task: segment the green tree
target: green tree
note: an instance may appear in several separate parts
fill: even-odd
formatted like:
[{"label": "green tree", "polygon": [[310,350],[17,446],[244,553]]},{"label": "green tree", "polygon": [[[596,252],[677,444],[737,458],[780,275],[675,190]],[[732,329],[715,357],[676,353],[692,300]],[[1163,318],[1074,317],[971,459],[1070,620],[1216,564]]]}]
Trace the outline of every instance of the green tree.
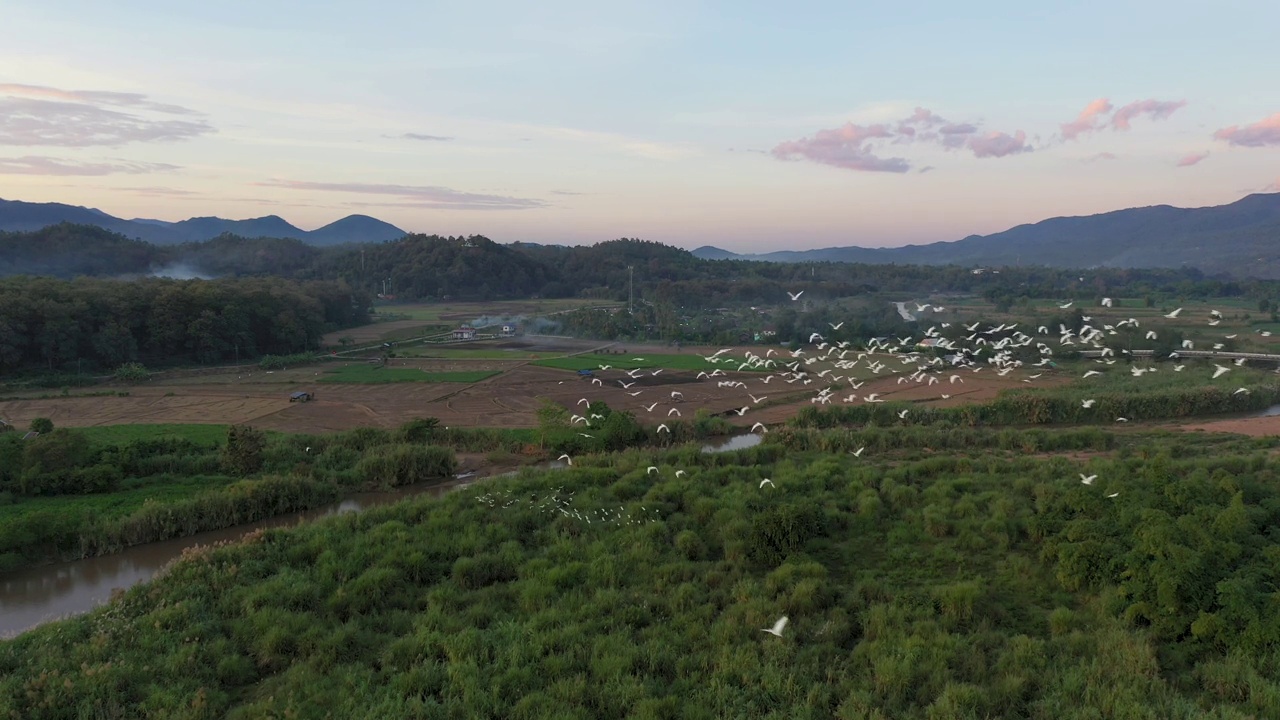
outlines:
[{"label": "green tree", "polygon": [[222,463],[228,471],[241,476],[250,475],[261,470],[264,462],[264,451],[266,444],[266,436],[262,431],[246,425],[233,425],[228,430],[227,441],[222,452]]},{"label": "green tree", "polygon": [[29,429],[34,432],[45,434],[52,432],[54,428],[54,423],[49,418],[39,417],[33,419],[29,425]]}]

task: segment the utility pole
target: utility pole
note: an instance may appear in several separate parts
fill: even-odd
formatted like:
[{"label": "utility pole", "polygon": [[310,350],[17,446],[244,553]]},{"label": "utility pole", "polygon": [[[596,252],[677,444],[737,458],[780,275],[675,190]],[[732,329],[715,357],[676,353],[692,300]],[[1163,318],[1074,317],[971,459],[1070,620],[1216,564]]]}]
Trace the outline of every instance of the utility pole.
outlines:
[{"label": "utility pole", "polygon": [[629,293],[628,308],[629,314],[633,314],[633,301],[634,297],[633,290],[633,282],[634,270],[633,266],[628,266],[629,274]]}]

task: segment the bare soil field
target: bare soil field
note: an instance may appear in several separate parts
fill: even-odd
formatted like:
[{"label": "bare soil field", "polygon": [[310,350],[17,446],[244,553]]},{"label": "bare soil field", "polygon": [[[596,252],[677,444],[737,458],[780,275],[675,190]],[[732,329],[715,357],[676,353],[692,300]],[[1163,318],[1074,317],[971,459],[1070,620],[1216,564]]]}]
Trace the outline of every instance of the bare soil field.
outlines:
[{"label": "bare soil field", "polygon": [[1181,424],[1173,427],[1178,430],[1229,433],[1233,433],[1257,437],[1276,435],[1280,435],[1280,416],[1265,416],[1267,417],[1234,418],[1195,423]]},{"label": "bare soil field", "polygon": [[[163,380],[128,388],[129,396],[78,397],[0,401],[0,417],[21,427],[36,417],[48,417],[57,425],[71,427],[139,423],[249,423],[262,428],[291,432],[333,432],[361,426],[393,427],[415,417],[436,417],[445,426],[522,428],[536,426],[538,406],[547,399],[579,413],[584,409],[581,400],[600,401],[635,414],[642,422],[655,423],[677,418],[690,419],[702,408],[745,428],[757,422],[781,424],[807,405],[824,383],[786,383],[783,377],[728,370],[726,375],[709,380],[692,371],[650,370],[631,376],[621,370],[596,370],[594,380],[571,371],[534,366],[521,359],[456,358],[395,358],[389,367],[421,369],[427,373],[467,370],[493,370],[501,373],[476,383],[319,384],[318,379],[338,362],[274,371],[240,371]],[[854,391],[860,398],[876,392],[884,399],[947,406],[993,399],[1001,390],[1023,387],[1021,372],[1000,377],[986,370],[979,373],[961,372],[964,382],[948,383],[945,373],[940,384],[898,383],[896,374],[870,378],[857,391],[839,390],[835,402]],[[600,347],[601,342],[534,337],[506,342],[533,349],[581,352]],[[616,345],[630,357],[678,352],[670,346]],[[300,389],[316,393],[312,402],[289,403],[289,394]],[[720,348],[685,348],[680,353],[709,355]],[[1036,383],[1066,382],[1069,378],[1046,376]],[[741,380],[747,387],[724,387],[720,382]],[[744,349],[736,348],[728,356],[742,358]],[[762,347],[748,348],[762,355]],[[748,408],[741,416],[732,411]]]}]

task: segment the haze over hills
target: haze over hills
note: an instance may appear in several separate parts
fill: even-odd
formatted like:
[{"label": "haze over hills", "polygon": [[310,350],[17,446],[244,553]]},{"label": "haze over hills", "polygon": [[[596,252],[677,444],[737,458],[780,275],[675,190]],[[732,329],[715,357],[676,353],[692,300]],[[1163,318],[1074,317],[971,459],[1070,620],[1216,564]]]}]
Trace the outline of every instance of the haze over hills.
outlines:
[{"label": "haze over hills", "polygon": [[1280,193],[1253,194],[1227,205],[1197,208],[1178,208],[1166,205],[1126,209],[1088,216],[1053,218],[985,236],[972,235],[961,240],[893,248],[837,247],[800,251],[782,251],[759,254],[738,254],[709,245],[695,249],[692,254],[703,259],[734,259],[782,262],[809,262],[822,261],[867,263],[989,265],[1042,265],[1056,267],[1196,267],[1204,271],[1273,278],[1280,277]]},{"label": "haze over hills", "polygon": [[175,222],[141,218],[129,220],[114,217],[98,209],[55,203],[33,203],[0,199],[0,231],[32,231],[63,223],[97,226],[129,237],[160,245],[203,241],[228,233],[248,238],[267,237],[298,239],[312,245],[382,242],[403,237],[406,232],[390,224],[365,215],[351,215],[312,231],[302,230],[275,215],[243,220],[231,220],[215,217],[201,217]]}]

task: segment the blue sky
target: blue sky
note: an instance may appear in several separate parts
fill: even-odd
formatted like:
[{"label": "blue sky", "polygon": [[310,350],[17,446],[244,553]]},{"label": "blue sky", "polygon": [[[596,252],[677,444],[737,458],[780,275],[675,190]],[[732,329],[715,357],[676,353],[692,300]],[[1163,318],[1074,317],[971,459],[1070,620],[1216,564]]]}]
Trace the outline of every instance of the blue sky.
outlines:
[{"label": "blue sky", "polygon": [[691,247],[707,243],[742,251],[857,244],[883,246],[956,239],[1050,217],[1154,204],[1197,206],[1230,202],[1249,192],[1280,190],[1280,96],[1269,64],[1280,4],[1268,2],[915,3],[479,2],[47,2],[6,6],[0,41],[0,198],[87,204],[121,216],[175,220],[202,214],[238,218],[277,214],[310,229],[355,212],[377,216],[414,232],[487,235],[495,240],[582,243],[627,236]]}]

